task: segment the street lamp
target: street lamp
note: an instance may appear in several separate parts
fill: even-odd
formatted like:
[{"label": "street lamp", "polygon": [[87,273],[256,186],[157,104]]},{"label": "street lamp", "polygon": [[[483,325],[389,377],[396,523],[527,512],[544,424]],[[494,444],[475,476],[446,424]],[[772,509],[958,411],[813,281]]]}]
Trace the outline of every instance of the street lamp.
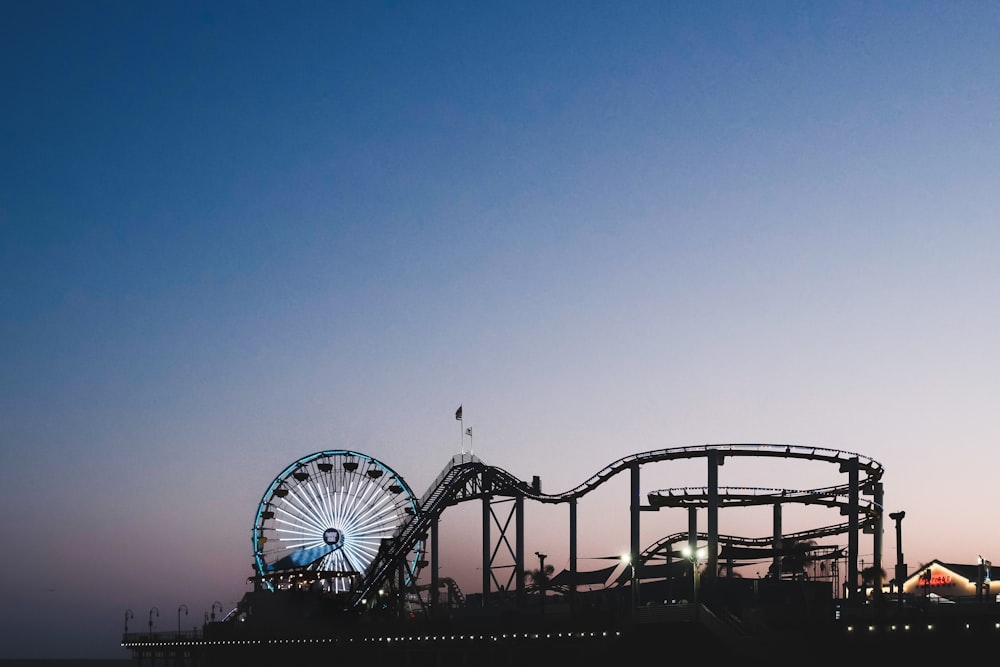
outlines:
[{"label": "street lamp", "polygon": [[185,615],[188,615],[188,607],[184,604],[180,604],[177,611],[178,627],[178,633],[182,632],[181,631],[181,619],[180,621],[181,613],[182,608]]},{"label": "street lamp", "polygon": [[134,612],[130,609],[126,609],[125,613],[124,628],[124,634],[128,635],[128,622],[130,618],[134,618]]},{"label": "street lamp", "polygon": [[159,618],[159,612],[158,608],[154,606],[149,611],[149,619],[148,623],[149,631],[150,638],[152,638],[153,624],[153,617],[155,612],[156,617]]},{"label": "street lamp", "polygon": [[544,562],[547,555],[536,551],[535,554],[539,559],[539,579],[538,583],[540,594],[540,613],[544,616],[544,611],[547,577],[546,578],[545,564]]},{"label": "street lamp", "polygon": [[638,586],[636,565],[630,553],[624,553],[621,557],[621,562],[630,567],[630,582],[632,603],[631,605],[633,609],[638,607]]},{"label": "street lamp", "polygon": [[699,601],[699,572],[698,567],[700,562],[705,558],[707,551],[706,547],[697,548],[693,548],[690,544],[686,544],[682,550],[682,556],[692,564],[693,580],[693,601],[696,613],[698,613]]},{"label": "street lamp", "polygon": [[222,603],[218,601],[214,601],[212,606],[211,613],[211,619],[213,623],[216,617],[215,614],[215,610],[216,606],[218,606],[220,614],[222,613],[223,609]]}]

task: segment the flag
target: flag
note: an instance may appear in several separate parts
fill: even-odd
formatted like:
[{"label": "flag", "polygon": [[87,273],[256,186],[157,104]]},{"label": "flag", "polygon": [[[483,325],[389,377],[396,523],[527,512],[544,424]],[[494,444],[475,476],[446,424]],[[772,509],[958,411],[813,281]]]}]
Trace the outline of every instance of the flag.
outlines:
[{"label": "flag", "polygon": [[455,419],[458,420],[462,420],[462,406],[461,404],[455,413]]},{"label": "flag", "polygon": [[465,429],[467,430],[465,431],[466,435],[467,435],[471,437],[472,435],[472,431],[471,427]]}]

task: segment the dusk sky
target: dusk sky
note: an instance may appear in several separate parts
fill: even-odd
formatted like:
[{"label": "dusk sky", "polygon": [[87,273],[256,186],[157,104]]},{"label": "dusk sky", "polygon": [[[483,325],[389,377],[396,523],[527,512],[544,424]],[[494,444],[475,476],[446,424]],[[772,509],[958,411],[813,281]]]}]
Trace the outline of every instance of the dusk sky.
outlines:
[{"label": "dusk sky", "polygon": [[[972,564],[979,554],[1000,562],[995,471],[1000,418],[1000,4],[989,2],[146,2],[6,0],[0,4],[0,342],[0,495],[6,575],[0,598],[0,658],[127,658],[119,643],[127,608],[131,630],[145,629],[154,606],[157,629],[193,628],[218,600],[228,611],[249,587],[253,517],[267,485],[287,464],[315,451],[346,448],[373,456],[401,474],[419,496],[470,439],[475,455],[553,493],[569,490],[617,459],[637,452],[710,443],[786,443],[858,452],[884,464],[886,511],[904,511],[904,552],[911,570],[932,559]],[[581,559],[627,551],[627,479],[582,502]],[[476,505],[443,517],[442,576],[456,577],[466,594],[479,591],[478,534]],[[557,571],[568,566],[565,509],[528,507],[526,553],[544,552]],[[720,484],[807,488],[827,472],[741,463],[720,469]],[[642,491],[705,483],[703,467],[662,464],[643,481]],[[643,516],[643,544],[687,527],[681,510]],[[770,525],[727,511],[721,532],[765,536]],[[897,544],[887,520],[883,566],[891,574]],[[871,540],[865,535],[860,554],[871,563]]]}]

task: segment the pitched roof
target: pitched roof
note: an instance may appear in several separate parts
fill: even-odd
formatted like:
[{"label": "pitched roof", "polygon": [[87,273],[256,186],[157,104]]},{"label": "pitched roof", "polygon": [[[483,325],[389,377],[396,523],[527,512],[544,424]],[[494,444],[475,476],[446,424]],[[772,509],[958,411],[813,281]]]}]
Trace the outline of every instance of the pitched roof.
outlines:
[{"label": "pitched roof", "polygon": [[914,578],[918,578],[922,573],[935,564],[974,583],[979,578],[979,564],[971,564],[947,563],[935,559],[918,568],[907,576],[907,580]]}]

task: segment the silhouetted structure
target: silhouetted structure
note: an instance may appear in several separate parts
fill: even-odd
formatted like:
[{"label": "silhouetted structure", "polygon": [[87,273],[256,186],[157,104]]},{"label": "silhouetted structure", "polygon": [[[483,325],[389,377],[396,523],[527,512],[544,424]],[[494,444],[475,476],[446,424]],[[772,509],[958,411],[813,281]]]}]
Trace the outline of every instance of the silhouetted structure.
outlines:
[{"label": "silhouetted structure", "polygon": [[[567,493],[545,494],[537,476],[529,484],[466,453],[455,456],[419,500],[399,474],[373,457],[345,450],[325,450],[296,460],[268,485],[254,518],[252,591],[223,620],[206,624],[201,633],[127,633],[122,642],[142,664],[242,665],[261,659],[318,663],[331,657],[410,665],[474,664],[527,666],[558,659],[589,666],[667,651],[673,657],[738,659],[744,664],[763,664],[791,651],[813,652],[821,645],[826,658],[891,649],[895,658],[912,649],[925,658],[943,638],[961,637],[965,648],[999,636],[992,599],[946,617],[939,609],[886,604],[882,594],[883,468],[878,462],[853,452],[791,445],[724,444],[658,450],[622,457]],[[627,562],[587,573],[577,570],[577,501],[620,473],[629,476],[630,551]],[[449,506],[476,501],[482,506],[482,593],[465,597],[452,580],[438,574],[438,521]],[[835,466],[846,478],[842,484],[809,490],[719,486],[718,470],[727,458],[790,458]],[[569,567],[530,591],[525,585],[524,511],[527,502],[565,505],[568,509]],[[649,492],[644,505],[639,491],[642,466],[693,458],[706,461],[706,484]],[[752,506],[772,506],[773,534],[761,537],[719,535],[719,510]],[[782,508],[791,502],[832,508],[843,520],[796,533],[782,534]],[[640,511],[685,510],[689,530],[659,537],[643,550],[639,530]],[[871,601],[859,584],[858,552],[862,534],[872,534]],[[770,562],[767,578],[744,579],[735,575],[741,564]],[[847,537],[847,548],[817,542],[835,534]],[[707,514],[705,530],[698,529],[698,510]],[[846,561],[846,576],[841,586],[839,562]]]}]

